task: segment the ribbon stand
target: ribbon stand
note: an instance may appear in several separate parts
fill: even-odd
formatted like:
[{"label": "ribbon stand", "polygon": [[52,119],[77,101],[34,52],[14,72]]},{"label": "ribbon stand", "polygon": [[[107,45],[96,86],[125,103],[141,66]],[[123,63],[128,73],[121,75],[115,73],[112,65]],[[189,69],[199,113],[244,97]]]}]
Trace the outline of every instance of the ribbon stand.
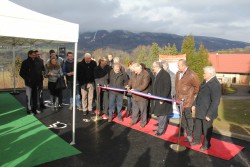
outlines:
[{"label": "ribbon stand", "polygon": [[182,109],[183,105],[183,100],[182,98],[180,105],[180,115],[179,128],[178,137],[177,144],[172,144],[171,143],[170,148],[177,152],[181,152],[187,149],[186,148],[186,147],[179,144],[180,142],[180,140],[181,126],[183,113]]},{"label": "ribbon stand", "polygon": [[102,120],[102,116],[99,116],[101,107],[100,104],[101,106],[100,101],[101,95],[101,91],[102,91],[100,86],[98,84],[97,86],[97,105],[95,113],[96,113],[96,116],[91,117],[91,119],[95,122]]}]

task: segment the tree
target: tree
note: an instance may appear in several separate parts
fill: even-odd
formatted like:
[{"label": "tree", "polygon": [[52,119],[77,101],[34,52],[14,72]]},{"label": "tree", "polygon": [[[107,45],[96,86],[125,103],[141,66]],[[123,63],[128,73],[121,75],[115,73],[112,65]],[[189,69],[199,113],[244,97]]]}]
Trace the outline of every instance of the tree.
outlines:
[{"label": "tree", "polygon": [[98,48],[100,49],[95,49],[97,50],[93,51],[92,56],[97,62],[98,60],[98,59],[104,56],[103,49],[102,48]]},{"label": "tree", "polygon": [[176,45],[174,43],[171,48],[170,54],[173,55],[178,55],[178,51]]},{"label": "tree", "polygon": [[163,47],[162,51],[161,49],[160,52],[161,54],[166,55],[171,55],[171,46],[169,42],[168,45]]},{"label": "tree", "polygon": [[181,49],[181,54],[186,54],[186,59],[188,64],[190,68],[194,70],[195,66],[195,51],[196,53],[195,44],[194,38],[191,34],[188,36],[184,37]]},{"label": "tree", "polygon": [[144,63],[146,66],[146,67],[151,68],[152,64],[154,63],[152,62],[159,60],[159,55],[160,51],[159,47],[157,43],[153,43],[151,47],[149,56],[148,60]]},{"label": "tree", "polygon": [[206,49],[205,48],[203,44],[201,43],[199,47],[199,49],[197,53],[196,52],[195,61],[195,67],[194,65],[193,69],[197,74],[201,82],[202,80],[203,82],[203,71],[204,73],[203,69],[205,66],[209,66],[212,64],[209,62],[208,55],[208,50]]}]

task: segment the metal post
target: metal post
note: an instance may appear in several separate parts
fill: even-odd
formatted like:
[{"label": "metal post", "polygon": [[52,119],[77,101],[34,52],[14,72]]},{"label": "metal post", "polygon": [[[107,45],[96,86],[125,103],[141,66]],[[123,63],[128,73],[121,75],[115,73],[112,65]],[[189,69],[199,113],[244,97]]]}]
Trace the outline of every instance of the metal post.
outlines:
[{"label": "metal post", "polygon": [[15,53],[15,47],[14,44],[12,48],[13,58],[13,69],[12,67],[13,73],[13,91],[9,93],[13,94],[11,95],[16,95],[20,93],[21,92],[16,91],[16,73],[15,62],[16,58]]},{"label": "metal post", "polygon": [[[75,143],[75,120],[76,104],[75,106],[76,102],[76,82],[77,66],[77,59],[78,61],[77,52],[77,43],[76,41],[74,48],[74,69],[73,84],[73,105],[72,120],[72,140],[70,144],[70,145],[74,145]],[[79,91],[78,89],[77,91]]]},{"label": "metal post", "polygon": [[179,126],[179,130],[177,144],[172,144],[171,143],[170,148],[177,152],[181,152],[185,150],[186,148],[186,147],[179,144],[180,142],[181,127],[183,113],[182,109],[183,105],[183,100],[182,98],[180,105],[180,119],[179,123],[180,121]]}]

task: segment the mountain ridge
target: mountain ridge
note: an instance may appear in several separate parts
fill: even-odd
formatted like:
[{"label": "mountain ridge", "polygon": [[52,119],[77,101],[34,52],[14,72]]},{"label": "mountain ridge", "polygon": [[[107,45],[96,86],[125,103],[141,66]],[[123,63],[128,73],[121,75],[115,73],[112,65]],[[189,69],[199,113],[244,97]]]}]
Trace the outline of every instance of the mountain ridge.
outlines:
[{"label": "mountain ridge", "polygon": [[[79,38],[78,44],[79,48],[88,51],[93,51],[99,48],[108,48],[119,49],[125,51],[131,51],[135,48],[140,45],[150,45],[154,42],[158,43],[161,48],[169,43],[172,45],[175,44],[179,52],[180,51],[184,36],[174,34],[166,33],[157,33],[145,32],[135,33],[130,31],[122,30],[106,31],[108,30],[100,30],[95,32],[88,32],[80,33]],[[200,43],[203,43],[204,45],[210,52],[213,51],[223,50],[235,48],[243,48],[250,45],[250,43],[219,38],[215,37],[199,36],[194,36],[196,49],[198,49]]]}]

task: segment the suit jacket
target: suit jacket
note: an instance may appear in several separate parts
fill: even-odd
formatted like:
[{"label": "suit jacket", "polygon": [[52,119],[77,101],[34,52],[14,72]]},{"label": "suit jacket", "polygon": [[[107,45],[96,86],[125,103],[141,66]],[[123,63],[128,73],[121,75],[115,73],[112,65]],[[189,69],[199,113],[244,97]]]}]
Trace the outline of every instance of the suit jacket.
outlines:
[{"label": "suit jacket", "polygon": [[180,80],[179,77],[180,73],[178,72],[176,75],[175,87],[176,89],[176,99],[179,100],[184,99],[183,105],[185,109],[186,108],[192,107],[192,103],[193,105],[195,95],[198,93],[199,89],[199,81],[198,77],[195,72],[188,68],[185,73],[184,73],[182,78]]},{"label": "suit jacket", "polygon": [[219,82],[216,77],[214,77],[206,83],[204,80],[200,87],[200,90],[198,94],[194,103],[194,104],[196,108],[195,117],[201,119],[205,119],[206,116],[210,118],[210,119],[214,119],[217,118],[218,114],[218,107],[220,102],[221,92],[221,86]]},{"label": "suit jacket", "polygon": [[[152,94],[158,96],[166,98],[171,98],[171,81],[169,73],[162,69],[161,69],[155,78],[153,82],[152,89]],[[153,100],[152,98],[151,103],[151,112],[157,116],[165,116],[171,113],[172,113],[173,109],[172,108],[172,102],[170,102],[164,101],[163,104],[160,104],[161,100]]]}]

